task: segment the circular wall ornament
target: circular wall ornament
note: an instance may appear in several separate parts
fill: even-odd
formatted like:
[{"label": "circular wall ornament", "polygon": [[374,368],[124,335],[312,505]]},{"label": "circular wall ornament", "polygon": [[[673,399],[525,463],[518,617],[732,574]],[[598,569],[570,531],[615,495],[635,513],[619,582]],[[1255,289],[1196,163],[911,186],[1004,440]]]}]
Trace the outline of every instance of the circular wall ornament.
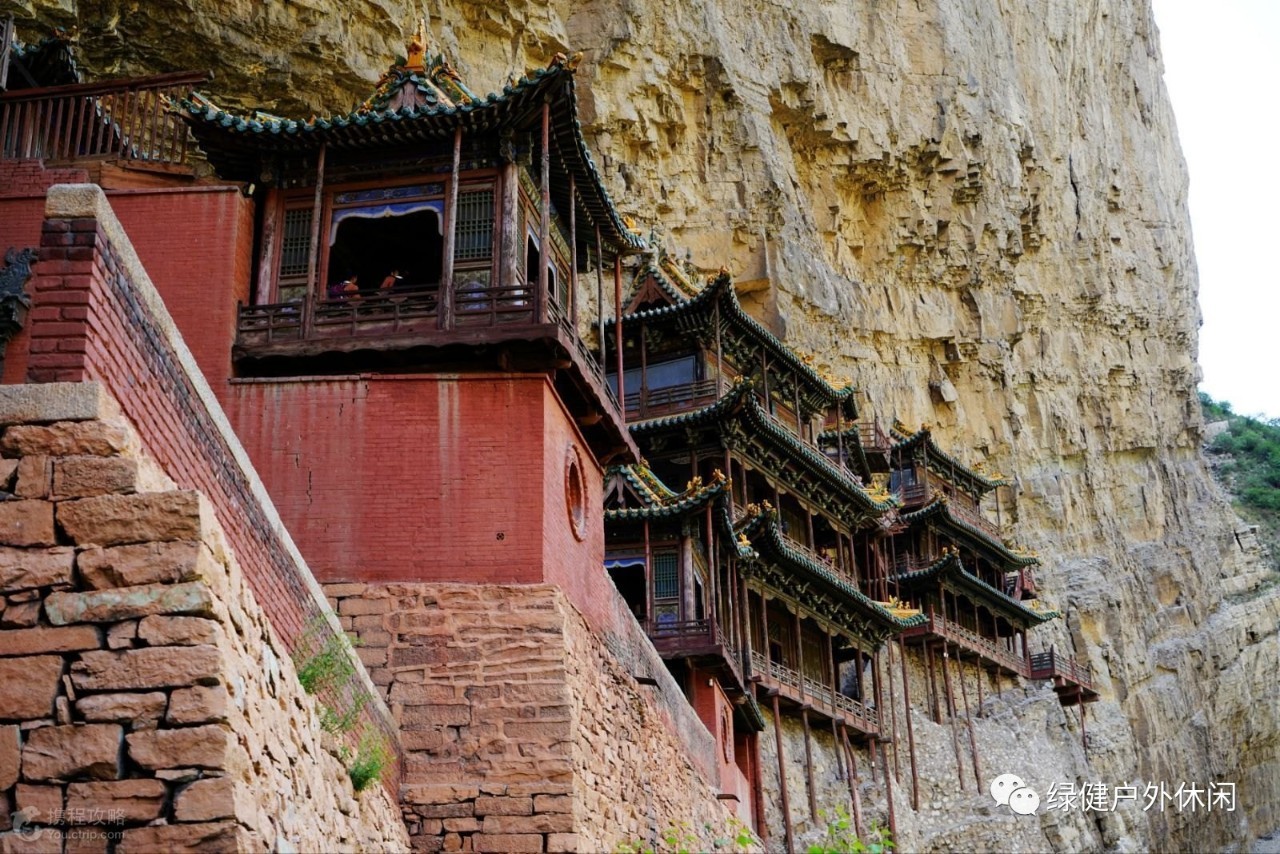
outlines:
[{"label": "circular wall ornament", "polygon": [[566,452],[565,483],[566,506],[570,523],[574,535],[580,542],[586,539],[587,511],[587,491],[580,457],[576,448],[571,444]]}]

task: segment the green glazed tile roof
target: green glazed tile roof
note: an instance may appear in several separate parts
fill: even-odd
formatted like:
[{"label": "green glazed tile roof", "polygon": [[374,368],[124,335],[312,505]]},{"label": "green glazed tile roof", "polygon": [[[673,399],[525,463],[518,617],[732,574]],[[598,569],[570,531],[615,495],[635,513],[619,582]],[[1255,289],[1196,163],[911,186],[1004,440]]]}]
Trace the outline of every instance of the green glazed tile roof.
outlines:
[{"label": "green glazed tile roof", "polygon": [[830,461],[827,457],[792,434],[762,408],[751,381],[739,381],[715,403],[687,412],[629,423],[628,427],[636,438],[678,427],[712,423],[729,418],[743,418],[757,434],[766,437],[812,471],[836,486],[860,508],[881,514],[898,506],[897,499],[892,496],[883,501],[878,501],[846,471]]},{"label": "green glazed tile roof", "polygon": [[949,502],[942,496],[937,496],[931,502],[916,510],[901,514],[900,519],[908,525],[934,518],[941,518],[951,530],[964,534],[974,547],[982,547],[995,552],[1007,563],[1014,566],[1028,566],[1041,563],[1036,555],[1016,552],[1002,541],[992,537],[990,533],[974,526],[962,518],[951,513]]},{"label": "green glazed tile roof", "polygon": [[757,552],[786,563],[792,568],[819,580],[845,597],[857,603],[863,610],[897,631],[904,630],[927,622],[927,617],[923,613],[905,618],[898,617],[882,605],[864,594],[855,586],[825,565],[793,547],[779,528],[775,510],[762,510],[741,521],[736,529],[739,534],[745,535]]},{"label": "green glazed tile roof", "polygon": [[[680,292],[657,268],[650,265],[645,272],[654,274],[661,287],[676,301],[670,305],[654,307],[623,316],[622,323],[626,326],[688,318],[701,314],[709,321],[712,310],[718,303],[723,318],[762,344],[771,356],[802,378],[806,386],[830,404],[840,403],[847,408],[850,420],[856,420],[856,390],[851,384],[837,390],[793,350],[742,309],[729,275],[721,274],[695,295],[690,297]],[[617,319],[611,318],[606,321],[606,326],[612,327]]]},{"label": "green glazed tile roof", "polygon": [[[551,104],[553,137],[568,169],[575,173],[581,202],[593,221],[600,223],[608,241],[627,249],[645,248],[645,241],[629,229],[616,209],[584,140],[577,114],[575,78],[571,65],[558,56],[551,66],[529,72],[526,76],[483,98],[474,96],[452,77],[413,72],[393,66],[396,86],[381,87],[364,103],[349,113],[300,121],[257,113],[245,116],[220,108],[198,92],[178,103],[178,112],[187,120],[202,149],[221,176],[257,181],[261,155],[304,154],[318,150],[322,143],[336,149],[372,149],[410,146],[449,139],[457,128],[496,139],[501,129],[526,124],[545,100]],[[416,97],[395,109],[390,108],[407,87]]]},{"label": "green glazed tile roof", "polygon": [[891,451],[907,451],[917,448],[924,449],[927,464],[930,470],[954,482],[959,487],[978,497],[998,487],[1009,483],[1002,478],[990,478],[967,466],[939,447],[933,438],[930,430],[926,425],[914,432],[896,420],[891,430],[891,438],[897,441],[891,446]]},{"label": "green glazed tile roof", "polygon": [[677,517],[702,509],[725,494],[728,482],[723,476],[707,484],[693,481],[683,493],[677,493],[670,489],[645,466],[637,465],[611,466],[606,473],[606,479],[619,475],[630,484],[635,492],[645,503],[644,507],[634,508],[608,509],[604,512],[606,521],[623,521]]},{"label": "green glazed tile roof", "polygon": [[904,585],[919,581],[935,579],[947,579],[964,588],[979,601],[994,609],[1003,611],[1006,615],[1033,623],[1042,623],[1061,616],[1058,610],[1037,610],[1024,605],[965,569],[958,555],[949,551],[925,568],[893,576],[893,580]]}]

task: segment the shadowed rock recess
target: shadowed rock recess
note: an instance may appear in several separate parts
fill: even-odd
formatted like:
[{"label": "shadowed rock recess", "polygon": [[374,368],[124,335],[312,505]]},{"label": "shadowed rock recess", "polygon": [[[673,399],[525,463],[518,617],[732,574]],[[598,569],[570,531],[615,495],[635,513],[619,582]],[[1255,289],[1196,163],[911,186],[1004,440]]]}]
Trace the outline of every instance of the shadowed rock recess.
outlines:
[{"label": "shadowed rock recess", "polygon": [[[861,406],[883,420],[926,423],[958,456],[1006,473],[1016,485],[1000,493],[1001,513],[1012,535],[1044,556],[1042,594],[1067,614],[1039,636],[1092,662],[1103,699],[1089,707],[1085,745],[1075,711],[1063,712],[1047,689],[989,696],[975,726],[985,777],[1016,770],[1033,785],[1064,777],[1109,785],[1225,781],[1238,787],[1235,812],[1143,808],[1141,802],[1099,812],[1046,813],[1027,823],[996,815],[988,795],[958,786],[949,733],[920,714],[921,810],[899,795],[898,828],[907,848],[1200,849],[1247,843],[1280,827],[1279,587],[1233,535],[1236,521],[1199,455],[1196,275],[1186,201],[1187,177],[1164,84],[1155,24],[1147,0],[888,2],[776,4],[700,0],[672,5],[645,2],[457,3],[428,3],[430,37],[478,92],[500,89],[509,72],[543,64],[557,51],[584,51],[578,75],[585,127],[617,203],[670,252],[703,272],[728,267],[749,309],[831,376],[846,377],[875,395]],[[213,94],[292,115],[348,109],[403,44],[419,4],[389,0],[279,2],[6,0],[0,11],[80,27],[81,64],[97,77],[214,66]]]}]

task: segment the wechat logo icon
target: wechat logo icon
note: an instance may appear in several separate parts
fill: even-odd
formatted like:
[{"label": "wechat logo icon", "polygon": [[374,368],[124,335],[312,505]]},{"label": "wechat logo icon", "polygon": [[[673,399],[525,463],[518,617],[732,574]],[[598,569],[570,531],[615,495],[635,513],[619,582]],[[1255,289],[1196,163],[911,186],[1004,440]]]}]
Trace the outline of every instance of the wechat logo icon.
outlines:
[{"label": "wechat logo icon", "polygon": [[1040,804],[1040,797],[1035,791],[1028,787],[1022,778],[1014,774],[1002,774],[993,780],[990,786],[990,793],[997,804],[1008,807],[1015,813],[1021,815],[1034,815]]}]

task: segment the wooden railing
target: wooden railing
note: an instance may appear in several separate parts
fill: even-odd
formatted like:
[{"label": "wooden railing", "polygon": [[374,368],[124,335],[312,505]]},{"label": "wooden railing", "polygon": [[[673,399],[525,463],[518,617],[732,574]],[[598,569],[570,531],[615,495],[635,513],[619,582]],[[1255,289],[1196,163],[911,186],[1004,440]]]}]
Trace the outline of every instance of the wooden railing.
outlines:
[{"label": "wooden railing", "polygon": [[760,652],[753,650],[751,656],[753,672],[759,675],[774,688],[796,702],[807,703],[832,717],[841,718],[863,732],[873,734],[880,732],[880,721],[876,710],[786,666],[766,659]]},{"label": "wooden railing", "polygon": [[821,566],[854,588],[859,590],[857,577],[850,572],[840,563],[831,559],[827,556],[793,539],[784,533],[780,535],[789,548],[807,557],[815,563]]},{"label": "wooden railing", "polygon": [[883,431],[878,422],[859,422],[858,425],[860,442],[865,450],[884,453],[888,451],[891,442],[887,434]]},{"label": "wooden railing", "polygon": [[1091,666],[1077,661],[1074,657],[1057,655],[1055,650],[1051,649],[1047,652],[1033,653],[1030,657],[1029,678],[1037,680],[1059,678],[1072,682],[1089,691],[1094,691]]},{"label": "wooden railing", "polygon": [[717,398],[717,382],[713,378],[655,390],[644,389],[626,393],[626,413],[629,420],[633,419],[654,417],[691,410],[714,402]]},{"label": "wooden railing", "polygon": [[987,534],[998,541],[1002,538],[1000,529],[983,514],[978,507],[967,500],[956,497],[952,497],[948,504],[948,510],[953,517]]},{"label": "wooden railing", "polygon": [[205,72],[182,72],[151,77],[21,90],[0,94],[0,159],[41,158],[47,160],[73,160],[85,158],[115,158],[158,166],[187,166],[189,141],[187,125],[173,111],[174,103],[211,78]]},{"label": "wooden railing", "polygon": [[1027,675],[1027,666],[1025,660],[999,644],[996,640],[983,637],[975,632],[941,616],[930,613],[926,630],[974,653],[1018,675]]},{"label": "wooden railing", "polygon": [[931,497],[931,493],[927,484],[912,484],[899,487],[896,492],[903,505],[909,507],[927,503]]}]

